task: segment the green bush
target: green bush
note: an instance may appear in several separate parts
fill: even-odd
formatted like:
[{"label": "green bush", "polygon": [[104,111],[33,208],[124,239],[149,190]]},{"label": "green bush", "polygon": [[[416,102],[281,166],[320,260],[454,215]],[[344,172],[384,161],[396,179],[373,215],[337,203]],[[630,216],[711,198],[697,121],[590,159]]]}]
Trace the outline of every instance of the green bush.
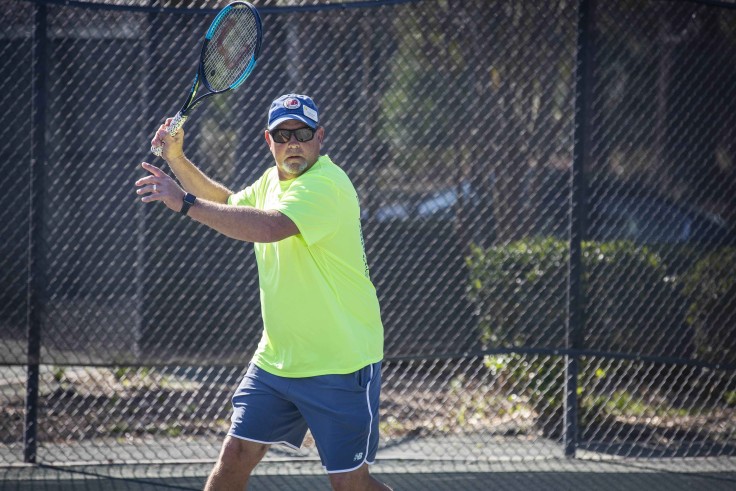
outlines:
[{"label": "green bush", "polygon": [[583,243],[583,284],[585,300],[584,314],[585,318],[585,349],[666,356],[685,358],[692,356],[692,334],[685,322],[686,306],[674,276],[668,276],[668,270],[658,254],[648,247],[626,242],[591,243]]},{"label": "green bush", "polygon": [[[631,353],[652,353],[673,355],[674,341],[679,355],[687,355],[687,334],[683,332],[684,316],[682,301],[674,281],[670,278],[658,255],[646,248],[627,241],[605,243],[583,242],[583,285],[585,326],[583,330],[584,348],[592,350],[617,351]],[[534,238],[485,249],[473,247],[467,261],[470,277],[469,295],[478,313],[481,340],[485,346],[564,347],[567,309],[568,247],[566,242],[550,238]]]},{"label": "green bush", "polygon": [[511,243],[505,246],[486,248],[472,247],[467,262],[470,280],[470,299],[474,303],[479,320],[482,341],[485,346],[562,346],[564,339],[566,301],[565,297],[566,285],[567,249],[563,242],[552,239],[537,239]]},{"label": "green bush", "polygon": [[[653,353],[672,356],[674,347],[684,356],[689,348],[688,336],[682,331],[685,327],[683,302],[675,282],[667,276],[667,271],[659,256],[646,247],[622,241],[606,243],[587,242],[582,245],[583,260],[584,324],[581,349],[635,353]],[[467,261],[470,277],[469,295],[478,315],[481,341],[485,347],[520,347],[562,348],[566,346],[565,332],[567,313],[568,244],[552,238],[535,238],[485,249],[473,247]],[[564,361],[557,357],[530,357],[518,354],[487,357],[486,364],[496,378],[528,399],[539,416],[541,424],[547,434],[559,434],[560,428],[550,428],[550,422],[560,421],[564,398],[563,392]],[[581,362],[580,369],[596,373],[596,367]]]},{"label": "green bush", "polygon": [[736,364],[736,248],[729,247],[715,251],[698,261],[682,279],[683,291],[689,302],[686,321],[694,331],[695,354],[699,360],[713,363]]}]

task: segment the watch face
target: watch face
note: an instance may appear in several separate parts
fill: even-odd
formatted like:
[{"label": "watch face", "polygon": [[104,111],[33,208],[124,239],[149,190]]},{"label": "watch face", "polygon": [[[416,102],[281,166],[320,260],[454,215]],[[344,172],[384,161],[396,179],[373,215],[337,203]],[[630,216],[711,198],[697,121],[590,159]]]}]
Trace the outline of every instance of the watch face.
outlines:
[{"label": "watch face", "polygon": [[196,200],[196,196],[193,195],[189,193],[186,193],[183,199],[182,207],[180,211],[181,214],[186,215],[188,212],[189,208]]}]

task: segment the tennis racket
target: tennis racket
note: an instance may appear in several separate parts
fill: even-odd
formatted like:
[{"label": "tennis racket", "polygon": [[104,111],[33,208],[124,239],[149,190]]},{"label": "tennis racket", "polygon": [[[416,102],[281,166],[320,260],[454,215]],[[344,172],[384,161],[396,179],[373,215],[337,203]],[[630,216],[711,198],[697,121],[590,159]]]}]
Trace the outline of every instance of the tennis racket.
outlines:
[{"label": "tennis racket", "polygon": [[[262,27],[260,17],[255,7],[247,2],[236,1],[223,8],[217,15],[211,24],[202,43],[199,65],[187,99],[170,124],[168,131],[171,136],[175,135],[188,118],[190,114],[202,101],[211,96],[224,93],[234,89],[241,85],[254,69],[262,44]],[[152,145],[151,150],[154,155],[162,156],[162,146]],[[197,93],[202,84],[209,92],[196,97]]]}]

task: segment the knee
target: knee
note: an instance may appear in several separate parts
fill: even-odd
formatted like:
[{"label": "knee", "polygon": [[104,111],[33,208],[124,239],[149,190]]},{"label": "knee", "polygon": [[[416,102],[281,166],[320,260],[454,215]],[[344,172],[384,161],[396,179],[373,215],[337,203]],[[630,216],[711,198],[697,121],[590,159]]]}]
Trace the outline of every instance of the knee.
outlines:
[{"label": "knee", "polygon": [[331,486],[334,491],[339,491],[355,489],[357,488],[356,484],[361,480],[358,477],[349,473],[339,473],[335,474],[330,474],[329,478]]},{"label": "knee", "polygon": [[219,459],[221,464],[230,467],[252,470],[265,455],[269,447],[268,445],[259,443],[242,440],[231,437],[227,437],[223,444]]}]

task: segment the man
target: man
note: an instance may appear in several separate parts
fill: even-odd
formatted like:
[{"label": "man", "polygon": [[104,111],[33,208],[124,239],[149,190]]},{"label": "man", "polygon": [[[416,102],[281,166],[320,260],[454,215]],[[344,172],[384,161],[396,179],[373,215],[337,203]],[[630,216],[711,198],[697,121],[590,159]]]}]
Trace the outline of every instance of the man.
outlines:
[{"label": "man", "polygon": [[334,490],[384,490],[391,489],[370,476],[368,466],[374,460],[378,444],[378,412],[383,350],[383,330],[375,289],[370,280],[363,247],[358,199],[348,176],[325,155],[319,155],[326,130],[319,123],[319,111],[311,97],[295,94],[281,96],[271,104],[265,138],[275,162],[254,184],[236,193],[207,177],[183,154],[183,130],[172,138],[167,131],[170,118],[158,130],[151,144],[164,146],[162,155],[174,172],[181,186],[157,167],[145,162],[141,166],[151,174],[135,182],[144,203],[160,201],[172,210],[184,214],[232,238],[253,242],[258,266],[264,332],[246,374],[233,397],[232,424],[205,489],[245,489],[250,473],[274,442],[299,447],[309,427]]}]

